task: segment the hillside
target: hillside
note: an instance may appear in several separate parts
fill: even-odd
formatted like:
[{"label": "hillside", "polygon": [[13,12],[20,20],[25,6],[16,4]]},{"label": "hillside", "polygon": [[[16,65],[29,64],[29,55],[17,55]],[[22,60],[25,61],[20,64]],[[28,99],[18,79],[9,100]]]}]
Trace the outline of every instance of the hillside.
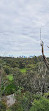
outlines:
[{"label": "hillside", "polygon": [[[49,71],[45,65],[43,61],[43,60],[42,56],[37,57],[35,56],[32,58],[18,58],[4,57],[0,57],[0,99],[1,97],[0,104],[1,109],[0,111],[14,111],[12,110],[17,111],[39,111],[39,107],[40,109],[40,111],[46,111],[46,109],[47,109],[48,106],[48,110],[47,111],[48,111],[49,111]],[[13,94],[14,94],[15,98],[15,103],[9,107],[7,106],[7,102],[5,98]],[[49,58],[47,58],[48,59],[49,61]],[[46,108],[45,106],[46,104]]]}]

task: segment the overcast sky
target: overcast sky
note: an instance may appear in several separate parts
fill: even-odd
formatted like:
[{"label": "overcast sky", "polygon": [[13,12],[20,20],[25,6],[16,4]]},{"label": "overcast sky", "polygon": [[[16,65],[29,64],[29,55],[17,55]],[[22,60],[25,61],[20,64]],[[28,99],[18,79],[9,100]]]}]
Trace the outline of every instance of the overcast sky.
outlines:
[{"label": "overcast sky", "polygon": [[49,49],[47,48],[47,44],[49,47],[49,0],[0,0],[0,56],[13,56],[15,57],[24,55],[27,56],[33,55],[31,56],[38,55],[36,56],[41,55],[40,39],[40,26],[42,31],[42,32],[41,36],[42,34],[42,39],[44,42],[45,55],[48,56],[49,56]]}]

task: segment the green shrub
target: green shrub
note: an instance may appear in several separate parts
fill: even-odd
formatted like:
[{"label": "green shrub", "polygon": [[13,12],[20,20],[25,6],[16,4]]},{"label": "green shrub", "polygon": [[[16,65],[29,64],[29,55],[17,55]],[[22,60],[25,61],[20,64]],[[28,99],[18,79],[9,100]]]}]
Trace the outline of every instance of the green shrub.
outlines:
[{"label": "green shrub", "polygon": [[24,73],[22,74],[26,73],[26,68],[22,68],[24,69],[20,69],[20,72]]},{"label": "green shrub", "polygon": [[0,111],[6,111],[6,106],[4,102],[0,101]]},{"label": "green shrub", "polygon": [[39,99],[41,100],[36,100],[36,98],[32,104],[32,108],[31,106],[30,111],[49,111],[49,100],[43,97],[44,98]]},{"label": "green shrub", "polygon": [[44,97],[49,98],[49,92],[47,93],[46,94],[45,92]]},{"label": "green shrub", "polygon": [[7,65],[4,69],[5,73],[8,74],[10,73],[10,67],[8,66]]},{"label": "green shrub", "polygon": [[16,103],[12,106],[11,107],[11,111],[23,111],[22,105],[18,103]]},{"label": "green shrub", "polygon": [[41,96],[40,94],[33,94],[32,98],[33,96],[33,101],[34,99],[38,100],[42,97]]},{"label": "green shrub", "polygon": [[[31,98],[32,100],[31,96],[32,97],[30,93],[31,92],[26,91],[28,92],[23,92],[23,93],[19,91],[18,90],[16,96],[16,100],[19,106],[20,104],[23,110],[24,111],[29,111],[29,110],[31,106]],[[18,111],[18,109],[16,110]],[[20,109],[20,111],[21,111],[21,110]]]},{"label": "green shrub", "polygon": [[9,75],[7,75],[8,80],[12,81],[13,79],[13,75],[11,74]]},{"label": "green shrub", "polygon": [[8,87],[7,85],[4,91],[4,94],[7,95],[13,94],[15,92],[16,88],[15,84],[12,82],[9,84],[8,83]]}]

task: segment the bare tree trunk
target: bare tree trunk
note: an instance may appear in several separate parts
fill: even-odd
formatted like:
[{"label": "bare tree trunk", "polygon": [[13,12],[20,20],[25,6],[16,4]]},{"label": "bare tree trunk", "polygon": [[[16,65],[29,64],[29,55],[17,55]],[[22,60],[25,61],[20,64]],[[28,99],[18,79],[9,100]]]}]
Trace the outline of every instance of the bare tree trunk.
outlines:
[{"label": "bare tree trunk", "polygon": [[1,99],[1,95],[2,97],[1,92],[1,78],[2,80],[1,69],[0,72],[0,101]]},{"label": "bare tree trunk", "polygon": [[43,40],[41,44],[42,48],[42,54],[44,62],[47,68],[49,69],[49,63],[46,58],[44,54],[43,44]]}]

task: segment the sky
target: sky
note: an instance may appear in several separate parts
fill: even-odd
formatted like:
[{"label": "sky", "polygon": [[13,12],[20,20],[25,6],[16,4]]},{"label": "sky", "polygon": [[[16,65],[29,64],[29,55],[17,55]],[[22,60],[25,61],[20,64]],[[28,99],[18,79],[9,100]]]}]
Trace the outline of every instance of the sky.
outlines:
[{"label": "sky", "polygon": [[37,56],[41,55],[40,39],[40,27],[41,29],[41,37],[44,42],[44,49],[45,55],[49,57],[49,49],[47,48],[47,44],[49,47],[49,0],[0,0],[0,56],[11,56],[15,57],[20,56],[32,56],[36,55]]}]

